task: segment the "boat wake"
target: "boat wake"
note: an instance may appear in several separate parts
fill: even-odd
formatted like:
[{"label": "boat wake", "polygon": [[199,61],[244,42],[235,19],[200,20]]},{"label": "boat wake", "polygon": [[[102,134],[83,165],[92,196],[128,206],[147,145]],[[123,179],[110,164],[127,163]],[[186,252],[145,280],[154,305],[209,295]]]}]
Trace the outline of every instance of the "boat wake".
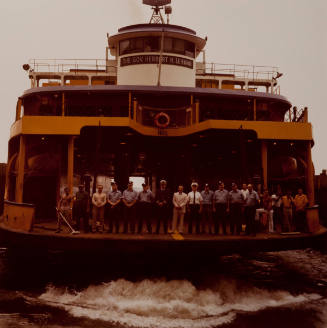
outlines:
[{"label": "boat wake", "polygon": [[43,302],[49,305],[65,309],[74,317],[84,317],[94,320],[100,320],[120,325],[133,327],[158,328],[164,327],[175,328],[179,327],[188,328],[196,328],[215,327],[230,323],[236,319],[238,313],[247,313],[256,312],[267,308],[286,307],[293,307],[304,303],[321,300],[321,296],[313,293],[309,294],[293,295],[286,291],[270,291],[253,287],[241,287],[233,280],[222,280],[215,286],[208,289],[197,289],[193,284],[186,280],[175,280],[171,281],[161,280],[145,280],[138,282],[132,282],[122,279],[95,286],[93,285],[79,292],[51,286],[39,297],[39,301]]}]

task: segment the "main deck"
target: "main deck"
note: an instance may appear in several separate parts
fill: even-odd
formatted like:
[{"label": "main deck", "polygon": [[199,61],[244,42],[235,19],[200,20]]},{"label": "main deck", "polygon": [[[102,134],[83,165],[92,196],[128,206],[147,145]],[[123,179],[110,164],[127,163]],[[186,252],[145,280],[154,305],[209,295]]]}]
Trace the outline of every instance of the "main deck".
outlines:
[{"label": "main deck", "polygon": [[142,256],[152,255],[170,257],[168,256],[185,255],[203,256],[212,255],[223,255],[235,253],[243,253],[263,251],[276,251],[288,249],[298,249],[319,247],[325,242],[327,234],[327,229],[321,226],[315,233],[267,233],[261,232],[254,236],[248,236],[243,233],[239,235],[185,234],[174,233],[170,234],[165,234],[161,232],[158,234],[153,234],[143,233],[139,234],[105,233],[87,233],[71,234],[68,228],[64,227],[61,233],[55,233],[56,229],[55,223],[47,223],[35,224],[32,232],[24,232],[5,226],[2,221],[0,224],[0,241],[8,247],[33,252],[39,252],[43,250],[86,253],[111,253],[116,255],[120,254],[130,256],[143,254]]}]

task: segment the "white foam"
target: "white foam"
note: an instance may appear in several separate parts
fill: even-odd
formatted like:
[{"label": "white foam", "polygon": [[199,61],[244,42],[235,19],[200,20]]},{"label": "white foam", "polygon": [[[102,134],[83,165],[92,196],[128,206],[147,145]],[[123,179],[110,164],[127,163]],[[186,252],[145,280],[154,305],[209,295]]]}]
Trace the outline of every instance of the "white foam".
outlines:
[{"label": "white foam", "polygon": [[187,281],[146,280],[134,283],[121,279],[96,286],[91,286],[81,292],[71,292],[51,286],[38,298],[49,304],[63,308],[76,317],[85,317],[113,322],[133,327],[156,328],[166,327],[171,328],[200,328],[213,327],[232,322],[239,311],[246,312],[254,312],[270,307],[291,306],[308,301],[320,299],[318,294],[305,294],[294,296],[285,291],[269,291],[252,287],[239,289],[235,282],[223,280],[212,289],[200,290]]}]

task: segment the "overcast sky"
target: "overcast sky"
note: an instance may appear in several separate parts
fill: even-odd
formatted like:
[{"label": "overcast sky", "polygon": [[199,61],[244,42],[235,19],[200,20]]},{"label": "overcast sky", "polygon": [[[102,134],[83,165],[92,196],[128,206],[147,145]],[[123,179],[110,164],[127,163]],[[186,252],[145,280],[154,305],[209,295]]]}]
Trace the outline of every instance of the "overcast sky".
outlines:
[{"label": "overcast sky", "polygon": [[[206,49],[207,61],[222,63],[248,64],[277,66],[284,75],[279,81],[281,86],[281,94],[287,97],[298,108],[309,107],[309,119],[313,124],[315,146],[312,154],[317,174],[327,166],[326,136],[327,110],[326,106],[327,82],[327,0],[221,0],[172,0],[173,13],[170,23],[186,26],[196,30],[201,37],[209,36]],[[106,33],[115,34],[120,26],[148,22],[151,14],[150,8],[142,5],[142,0],[0,0],[1,77],[0,82],[1,107],[0,118],[0,162],[7,162],[7,144],[10,126],[13,123],[17,98],[30,86],[26,73],[22,70],[22,65],[32,58],[105,58]]]}]

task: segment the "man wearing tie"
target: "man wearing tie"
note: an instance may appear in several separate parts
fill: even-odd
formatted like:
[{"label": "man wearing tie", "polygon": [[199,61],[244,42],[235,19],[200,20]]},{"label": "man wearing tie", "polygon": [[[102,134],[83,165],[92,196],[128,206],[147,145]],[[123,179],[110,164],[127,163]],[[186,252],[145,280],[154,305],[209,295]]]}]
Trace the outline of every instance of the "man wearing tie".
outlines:
[{"label": "man wearing tie", "polygon": [[197,190],[198,186],[198,183],[194,182],[191,185],[192,190],[188,195],[188,204],[189,220],[189,224],[188,231],[191,235],[193,231],[193,222],[195,222],[196,226],[196,233],[199,234],[200,232],[200,215],[202,211],[202,205],[203,199],[201,195]]}]

